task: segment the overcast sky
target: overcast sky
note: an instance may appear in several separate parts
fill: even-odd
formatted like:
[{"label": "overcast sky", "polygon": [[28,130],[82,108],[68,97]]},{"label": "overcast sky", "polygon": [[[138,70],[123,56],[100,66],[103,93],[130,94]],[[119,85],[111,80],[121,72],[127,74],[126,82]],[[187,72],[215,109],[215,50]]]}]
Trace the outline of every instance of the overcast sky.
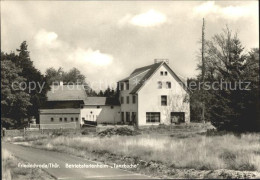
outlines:
[{"label": "overcast sky", "polygon": [[197,56],[200,46],[199,42],[201,35],[202,18],[205,17],[206,23],[206,38],[210,39],[214,34],[219,33],[227,24],[233,31],[237,31],[242,43],[248,50],[254,47],[258,47],[259,41],[258,8],[258,1],[223,1],[219,2],[209,1],[186,1],[182,2],[178,1],[150,1],[146,2],[140,1],[104,1],[100,2],[94,1],[57,1],[53,2],[49,1],[34,2],[26,1],[1,1],[1,45],[3,51],[9,52],[18,48],[22,41],[27,40],[31,58],[36,66],[43,74],[48,67],[62,67],[67,70],[73,67],[77,68],[86,76],[88,81],[104,81],[112,82],[117,81],[126,77],[136,68],[147,65],[152,64],[155,58],[166,58],[170,60],[170,65],[175,72],[183,77],[193,77],[197,74],[196,70]]}]

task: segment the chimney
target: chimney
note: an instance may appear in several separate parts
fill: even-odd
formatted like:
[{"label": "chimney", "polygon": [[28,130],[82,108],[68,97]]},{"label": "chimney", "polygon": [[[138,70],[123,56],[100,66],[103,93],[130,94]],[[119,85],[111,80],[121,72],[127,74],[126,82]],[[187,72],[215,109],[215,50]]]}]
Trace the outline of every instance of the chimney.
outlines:
[{"label": "chimney", "polygon": [[164,63],[169,64],[169,59],[154,59],[154,64],[162,62],[166,62]]}]

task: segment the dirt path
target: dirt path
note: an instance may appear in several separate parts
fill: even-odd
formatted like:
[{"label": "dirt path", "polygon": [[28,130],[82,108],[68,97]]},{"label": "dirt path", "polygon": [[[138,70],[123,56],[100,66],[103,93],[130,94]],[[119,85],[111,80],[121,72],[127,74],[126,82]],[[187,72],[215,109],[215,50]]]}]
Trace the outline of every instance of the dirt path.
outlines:
[{"label": "dirt path", "polygon": [[[88,161],[82,158],[71,156],[67,154],[56,152],[37,149],[8,143],[3,143],[2,146],[19,158],[23,160],[32,164],[41,165],[45,165],[49,167],[43,169],[53,176],[58,179],[151,179],[151,177],[126,171],[122,169],[114,168],[109,167],[101,168],[102,164],[97,168],[97,162]],[[85,166],[93,166],[86,168],[70,168],[66,168],[66,164],[73,165],[73,164]],[[51,164],[54,167],[50,167]]]}]

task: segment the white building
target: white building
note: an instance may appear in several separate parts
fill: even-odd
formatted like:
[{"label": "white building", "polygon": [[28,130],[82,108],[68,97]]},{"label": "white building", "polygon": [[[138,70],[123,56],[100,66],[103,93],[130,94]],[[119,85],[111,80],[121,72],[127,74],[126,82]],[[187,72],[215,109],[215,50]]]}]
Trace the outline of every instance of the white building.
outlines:
[{"label": "white building", "polygon": [[119,101],[114,99],[115,98],[99,97],[89,97],[84,100],[84,105],[82,105],[80,112],[80,116],[82,124],[96,124],[105,123],[112,124],[116,124],[121,121],[120,120],[120,108]]},{"label": "white building", "polygon": [[101,123],[115,124],[119,123],[128,124],[135,124],[139,126],[143,126],[176,123],[190,123],[190,109],[188,89],[185,84],[172,70],[165,61],[162,61],[148,66],[135,69],[130,75],[130,76],[118,82],[120,90],[120,94],[119,101],[113,98],[99,97],[87,97],[84,87],[80,85],[73,86],[65,85],[53,86],[51,90],[47,93],[48,100],[45,106],[40,109],[40,124],[52,124],[72,122],[76,122],[78,128],[86,124],[91,124],[95,125]]},{"label": "white building", "polygon": [[72,124],[76,124],[78,128],[84,125],[95,125],[101,123],[105,123],[112,124],[120,122],[120,106],[119,101],[113,98],[99,97],[87,97],[84,86],[80,85],[65,85],[64,86],[62,82],[60,85],[51,86],[51,90],[47,94],[48,99],[44,106],[41,107],[40,112],[40,124],[45,127],[49,128],[62,127],[66,125]]},{"label": "white building", "polygon": [[142,67],[134,70],[130,75],[130,76],[120,81],[119,80],[120,90],[121,116],[121,120],[126,123],[135,124],[139,126],[156,125],[160,124],[183,123],[181,122],[190,123],[190,105],[188,100],[189,98],[188,90],[185,84],[172,70],[165,61],[162,61],[148,66]]}]

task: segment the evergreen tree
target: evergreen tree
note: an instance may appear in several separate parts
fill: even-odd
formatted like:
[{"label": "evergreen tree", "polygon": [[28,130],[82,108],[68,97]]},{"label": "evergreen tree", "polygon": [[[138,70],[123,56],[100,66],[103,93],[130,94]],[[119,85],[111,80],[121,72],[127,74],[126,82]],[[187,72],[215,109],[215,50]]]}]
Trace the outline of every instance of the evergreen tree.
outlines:
[{"label": "evergreen tree", "polygon": [[[44,75],[42,75],[40,71],[34,67],[33,62],[30,58],[29,54],[30,54],[27,48],[27,44],[25,40],[20,46],[20,49],[17,49],[18,53],[19,51],[18,58],[13,60],[16,65],[22,69],[21,76],[23,76],[26,80],[27,87],[26,91],[29,95],[30,93],[30,103],[33,105],[28,108],[28,117],[32,117],[33,116],[35,117],[37,122],[39,122],[39,109],[42,104],[47,100],[46,94],[47,92],[50,88],[46,82],[46,79]],[[33,82],[34,83],[40,84],[43,88],[42,90],[38,84],[35,89],[29,89],[29,84]]]},{"label": "evergreen tree", "polygon": [[[259,79],[255,78],[254,80],[250,79],[251,76],[258,77],[254,72],[258,72],[249,64],[254,64],[259,63],[259,54],[254,51],[248,57],[236,33],[234,36],[227,26],[223,33],[215,35],[212,39],[206,42],[205,55],[205,81],[212,82],[210,83],[219,82],[215,85],[215,89],[206,90],[207,95],[203,95],[205,101],[206,113],[213,125],[219,129],[232,130],[254,130],[256,126],[258,110],[257,109],[257,102],[259,98],[258,94],[259,88],[256,84],[259,84]],[[239,87],[239,82],[244,82],[249,81],[255,85],[254,90],[247,91],[243,90]],[[199,101],[201,93],[198,91],[191,96],[196,100],[196,97]],[[228,83],[229,86],[225,88],[221,87],[223,82]],[[198,81],[201,82],[201,73],[198,77]]]},{"label": "evergreen tree", "polygon": [[103,97],[104,97],[104,94],[102,90],[100,90],[100,93],[99,91],[98,96]]}]

